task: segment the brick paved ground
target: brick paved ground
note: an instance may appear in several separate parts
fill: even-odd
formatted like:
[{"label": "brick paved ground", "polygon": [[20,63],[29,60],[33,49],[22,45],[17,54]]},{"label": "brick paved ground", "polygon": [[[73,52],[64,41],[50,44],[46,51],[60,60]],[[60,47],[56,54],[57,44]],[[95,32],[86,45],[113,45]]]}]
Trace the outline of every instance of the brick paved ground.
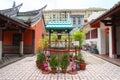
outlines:
[{"label": "brick paved ground", "polygon": [[18,54],[4,54],[4,57],[2,57],[2,62],[0,62],[0,68],[1,68],[7,65],[22,59],[26,57],[29,57],[34,55],[32,54],[25,54],[25,55],[20,57],[20,55]]},{"label": "brick paved ground", "polygon": [[120,80],[120,67],[117,66],[101,59],[94,56],[90,54],[86,53],[84,53],[84,56],[86,60],[87,64],[87,69],[84,71],[78,71],[78,74],[74,75],[66,74],[46,74],[48,75],[42,74],[40,70],[36,68],[35,62],[36,58],[35,56],[33,57],[28,57],[19,61],[9,65],[5,67],[0,69],[0,80]]}]

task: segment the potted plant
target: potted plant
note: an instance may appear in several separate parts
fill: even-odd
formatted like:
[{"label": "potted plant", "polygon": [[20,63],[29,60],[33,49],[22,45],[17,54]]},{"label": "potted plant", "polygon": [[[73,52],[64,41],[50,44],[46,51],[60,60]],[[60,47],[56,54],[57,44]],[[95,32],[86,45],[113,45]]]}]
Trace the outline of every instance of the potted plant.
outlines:
[{"label": "potted plant", "polygon": [[62,70],[63,73],[66,73],[67,69],[67,67],[68,67],[70,63],[68,55],[64,55],[61,60],[60,62],[60,66]]},{"label": "potted plant", "polygon": [[44,53],[39,52],[37,55],[37,57],[36,64],[39,69],[44,70],[44,65],[43,67],[45,60],[46,62],[46,59]]},{"label": "potted plant", "polygon": [[79,41],[79,48],[82,48],[82,45],[85,39],[85,34],[81,29],[80,31],[76,31],[73,35],[73,37],[75,41]]},{"label": "potted plant", "polygon": [[55,73],[56,73],[56,69],[58,66],[58,56],[52,56],[50,60],[50,66],[52,71],[50,72]]},{"label": "potted plant", "polygon": [[82,55],[83,54],[81,54],[77,56],[78,66],[79,64],[80,70],[85,70],[86,68],[86,64],[84,59]]}]

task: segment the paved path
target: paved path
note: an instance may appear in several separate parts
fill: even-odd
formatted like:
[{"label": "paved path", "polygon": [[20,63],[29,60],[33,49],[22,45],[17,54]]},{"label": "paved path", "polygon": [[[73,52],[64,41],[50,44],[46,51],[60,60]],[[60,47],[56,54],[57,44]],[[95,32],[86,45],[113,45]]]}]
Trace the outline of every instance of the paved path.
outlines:
[{"label": "paved path", "polygon": [[0,80],[120,80],[120,67],[117,66],[101,59],[94,56],[90,54],[86,53],[84,53],[84,56],[86,60],[87,64],[87,69],[84,71],[78,71],[78,74],[74,75],[66,74],[46,74],[48,75],[42,74],[40,70],[36,68],[36,66],[35,62],[36,58],[35,56],[33,57],[28,57],[19,61],[9,65],[5,67],[0,69]]}]

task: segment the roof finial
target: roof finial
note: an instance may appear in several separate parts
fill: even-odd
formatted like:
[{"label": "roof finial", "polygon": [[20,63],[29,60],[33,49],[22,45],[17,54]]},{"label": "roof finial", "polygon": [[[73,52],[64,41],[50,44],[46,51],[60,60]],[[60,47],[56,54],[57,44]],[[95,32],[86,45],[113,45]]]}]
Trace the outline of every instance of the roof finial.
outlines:
[{"label": "roof finial", "polygon": [[16,5],[16,4],[14,0],[12,8],[13,7],[17,6]]}]

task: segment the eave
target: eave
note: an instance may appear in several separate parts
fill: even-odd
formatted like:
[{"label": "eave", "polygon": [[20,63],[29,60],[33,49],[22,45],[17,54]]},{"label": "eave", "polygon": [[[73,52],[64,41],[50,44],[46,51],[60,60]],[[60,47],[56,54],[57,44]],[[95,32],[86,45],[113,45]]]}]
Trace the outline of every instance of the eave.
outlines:
[{"label": "eave", "polygon": [[94,25],[98,23],[102,20],[103,20],[108,17],[112,17],[113,15],[114,14],[120,11],[120,4],[119,3],[117,4],[105,13],[93,21],[89,23],[91,24],[89,25]]}]

